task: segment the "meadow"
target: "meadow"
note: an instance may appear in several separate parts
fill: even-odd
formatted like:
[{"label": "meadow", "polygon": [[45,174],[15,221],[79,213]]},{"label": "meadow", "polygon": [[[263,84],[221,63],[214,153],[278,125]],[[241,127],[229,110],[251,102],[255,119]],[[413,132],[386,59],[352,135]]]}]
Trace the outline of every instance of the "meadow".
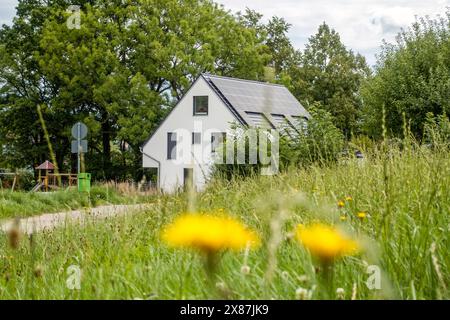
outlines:
[{"label": "meadow", "polygon": [[[406,147],[377,147],[365,151],[365,160],[349,159],[330,165],[314,165],[303,168],[292,168],[277,176],[256,176],[229,180],[215,179],[203,193],[181,193],[173,196],[159,195],[151,200],[152,207],[143,213],[101,221],[89,221],[83,226],[75,225],[14,239],[4,233],[0,237],[0,299],[303,299],[449,299],[449,265],[450,159],[448,150],[413,145]],[[212,272],[205,267],[205,256],[197,250],[170,247],[161,237],[162,231],[180,214],[192,211],[200,214],[209,213],[232,216],[256,232],[261,239],[259,247],[220,252],[217,257],[217,268]],[[339,258],[328,266],[331,270],[324,282],[324,267],[298,240],[296,234],[297,224],[307,225],[320,222],[343,230],[359,243],[358,253]],[[73,269],[82,271],[79,290],[68,285]],[[380,277],[378,285],[370,287],[371,276],[377,276],[378,269]]]}]

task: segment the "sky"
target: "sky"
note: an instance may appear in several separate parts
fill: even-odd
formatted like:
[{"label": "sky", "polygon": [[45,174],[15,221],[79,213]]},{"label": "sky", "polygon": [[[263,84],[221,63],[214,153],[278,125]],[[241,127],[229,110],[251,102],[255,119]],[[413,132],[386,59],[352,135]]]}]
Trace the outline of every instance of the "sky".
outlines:
[{"label": "sky", "polygon": [[[266,20],[273,16],[283,17],[292,25],[289,36],[296,49],[303,49],[309,37],[315,33],[319,25],[324,21],[336,30],[341,36],[342,41],[349,48],[364,55],[370,65],[376,64],[375,54],[379,51],[383,39],[389,42],[393,42],[397,33],[403,28],[410,26],[415,20],[416,16],[429,16],[434,18],[439,14],[444,15],[446,7],[450,7],[450,0],[215,0],[224,5],[225,9],[235,12],[239,11],[244,12],[246,7],[253,9],[263,14]],[[15,7],[18,0],[0,0],[0,24],[10,24],[15,14]]]}]

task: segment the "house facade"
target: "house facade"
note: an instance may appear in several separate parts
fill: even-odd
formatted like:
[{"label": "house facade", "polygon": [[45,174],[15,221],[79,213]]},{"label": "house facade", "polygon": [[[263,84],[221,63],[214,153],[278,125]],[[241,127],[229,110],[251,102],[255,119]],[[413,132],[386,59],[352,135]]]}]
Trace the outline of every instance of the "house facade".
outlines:
[{"label": "house facade", "polygon": [[247,127],[263,127],[273,129],[289,126],[293,129],[299,126],[300,122],[311,117],[306,110],[284,86],[246,80],[202,74],[194,83],[166,118],[145,143],[142,149],[144,168],[157,168],[157,185],[162,191],[171,193],[191,183],[197,190],[203,189],[207,182],[212,170],[214,153],[229,132],[235,124]]}]

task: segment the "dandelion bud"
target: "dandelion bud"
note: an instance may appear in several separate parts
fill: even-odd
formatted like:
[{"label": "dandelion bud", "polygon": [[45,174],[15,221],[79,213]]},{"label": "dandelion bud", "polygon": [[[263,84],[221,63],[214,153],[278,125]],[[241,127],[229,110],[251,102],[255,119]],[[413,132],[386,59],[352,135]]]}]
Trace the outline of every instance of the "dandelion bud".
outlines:
[{"label": "dandelion bud", "polygon": [[289,241],[295,238],[296,235],[295,232],[290,232],[286,234],[286,240]]},{"label": "dandelion bud", "polygon": [[345,290],[342,288],[337,288],[336,293],[337,297],[339,300],[343,300],[345,297]]},{"label": "dandelion bud", "polygon": [[245,265],[241,267],[241,272],[243,275],[247,275],[249,274],[251,270],[249,266],[247,265]]},{"label": "dandelion bud", "polygon": [[221,291],[226,291],[227,289],[227,287],[225,283],[223,282],[219,282],[217,283],[216,284],[216,288]]},{"label": "dandelion bud", "polygon": [[20,229],[20,221],[17,219],[16,219],[13,226],[11,228],[8,233],[8,241],[11,248],[16,249],[19,247],[20,240],[21,236]]},{"label": "dandelion bud", "polygon": [[308,290],[300,287],[300,288],[297,289],[295,293],[297,301],[298,300],[307,300],[309,296],[308,294]]},{"label": "dandelion bud", "polygon": [[42,267],[38,265],[39,266],[36,266],[33,272],[34,276],[37,278],[38,278],[42,277],[43,273],[43,269]]}]

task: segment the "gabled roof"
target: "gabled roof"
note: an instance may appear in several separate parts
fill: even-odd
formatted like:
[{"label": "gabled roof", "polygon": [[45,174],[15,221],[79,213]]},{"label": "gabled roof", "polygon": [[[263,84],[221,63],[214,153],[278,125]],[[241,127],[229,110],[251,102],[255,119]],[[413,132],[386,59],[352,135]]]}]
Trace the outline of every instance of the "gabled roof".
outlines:
[{"label": "gabled roof", "polygon": [[47,160],[46,161],[37,167],[35,168],[38,170],[54,170],[55,168],[53,164]]},{"label": "gabled roof", "polygon": [[286,87],[281,85],[226,77],[207,74],[202,74],[202,76],[210,86],[233,112],[241,123],[252,126],[259,126],[263,123],[269,122],[272,127],[277,127],[277,123],[273,122],[272,115],[281,116],[292,122],[292,118],[300,117],[309,119],[310,115],[295,97],[290,92]]},{"label": "gabled roof", "polygon": [[[254,126],[266,126],[274,128],[295,127],[299,118],[304,118],[309,119],[311,116],[295,97],[294,97],[286,87],[281,85],[255,81],[212,75],[207,73],[203,73],[195,80],[183,96],[184,97],[200,78],[204,79],[209,86],[225,104],[241,125]],[[147,140],[143,143],[142,147],[146,145],[174,110],[183,98],[182,98],[153,132]]]}]

